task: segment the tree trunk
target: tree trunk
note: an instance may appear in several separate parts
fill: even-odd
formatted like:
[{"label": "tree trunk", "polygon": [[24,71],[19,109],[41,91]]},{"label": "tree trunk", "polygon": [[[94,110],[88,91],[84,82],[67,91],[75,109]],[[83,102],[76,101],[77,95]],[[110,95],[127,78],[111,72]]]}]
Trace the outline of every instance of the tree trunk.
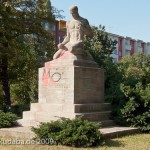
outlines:
[{"label": "tree trunk", "polygon": [[3,57],[2,57],[0,69],[1,71],[1,76],[2,88],[4,93],[6,105],[7,108],[9,109],[11,106],[10,91],[9,79],[8,74],[8,59],[6,55]]}]

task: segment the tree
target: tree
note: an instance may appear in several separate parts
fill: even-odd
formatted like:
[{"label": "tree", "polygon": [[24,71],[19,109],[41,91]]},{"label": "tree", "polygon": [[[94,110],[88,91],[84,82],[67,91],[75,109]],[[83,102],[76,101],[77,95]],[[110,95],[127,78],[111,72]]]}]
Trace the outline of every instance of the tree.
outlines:
[{"label": "tree", "polygon": [[[150,54],[138,53],[131,56],[127,56],[123,58],[121,62],[118,64],[118,68],[122,74],[122,77],[121,82],[118,83],[120,89],[122,93],[122,99],[116,98],[118,99],[113,100],[113,103],[114,107],[119,108],[114,111],[114,116],[118,123],[122,124],[136,127],[145,132],[150,132],[150,81]],[[116,97],[120,97],[119,93]]]},{"label": "tree", "polygon": [[[54,15],[56,9],[53,9],[49,0],[43,1],[45,0],[1,0],[0,3],[0,61],[0,81],[2,85],[3,92],[7,107],[10,107],[11,103],[10,92],[10,83],[21,83],[28,81],[32,78],[36,79],[37,68],[41,66],[43,62],[51,58],[52,54],[55,52],[54,37],[53,33],[49,32],[44,28],[45,24],[51,25],[50,24],[55,21],[55,13]],[[56,14],[59,15],[58,12],[57,10]],[[25,84],[27,86],[29,82]]]},{"label": "tree", "polygon": [[93,36],[92,38],[85,36],[85,41],[84,46],[86,50],[89,50],[94,59],[99,65],[101,67],[105,67],[105,65],[104,60],[108,58],[110,58],[110,56],[112,53],[116,48],[117,41],[115,41],[110,38],[109,38],[108,34],[105,30],[105,27],[100,25],[101,26],[97,27],[93,26],[92,28],[93,32]]}]

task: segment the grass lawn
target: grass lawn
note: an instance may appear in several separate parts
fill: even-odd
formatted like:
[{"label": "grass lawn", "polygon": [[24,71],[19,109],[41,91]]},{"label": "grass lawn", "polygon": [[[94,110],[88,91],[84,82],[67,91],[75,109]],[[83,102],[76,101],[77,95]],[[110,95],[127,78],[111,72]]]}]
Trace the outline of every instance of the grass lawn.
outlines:
[{"label": "grass lawn", "polygon": [[104,146],[100,146],[95,148],[75,148],[63,146],[57,146],[39,145],[0,145],[0,150],[75,150],[73,149],[83,150],[81,149],[88,150],[92,149],[97,150],[150,150],[150,134],[136,134],[134,135],[126,136],[118,138],[111,139],[107,139]]}]

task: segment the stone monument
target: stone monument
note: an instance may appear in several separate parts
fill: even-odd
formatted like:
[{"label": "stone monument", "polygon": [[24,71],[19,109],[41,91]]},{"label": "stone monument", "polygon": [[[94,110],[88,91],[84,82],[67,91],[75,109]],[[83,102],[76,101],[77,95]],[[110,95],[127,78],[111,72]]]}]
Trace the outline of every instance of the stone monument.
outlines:
[{"label": "stone monument", "polygon": [[66,23],[67,34],[63,42],[58,45],[58,51],[54,55],[52,61],[45,63],[44,67],[39,68],[38,91],[38,103],[31,103],[31,110],[23,112],[23,119],[18,120],[19,125],[24,126],[34,126],[42,122],[48,122],[52,120],[56,120],[60,117],[73,118],[81,116],[85,119],[92,121],[101,121],[104,125],[111,124],[111,120],[109,120],[110,112],[110,104],[104,102],[104,70],[99,68],[97,64],[93,59],[89,52],[84,49],[83,44],[84,35],[92,37],[92,31],[90,26],[87,20],[79,16],[78,9],[77,5],[70,8],[70,12],[72,16],[71,20]]}]

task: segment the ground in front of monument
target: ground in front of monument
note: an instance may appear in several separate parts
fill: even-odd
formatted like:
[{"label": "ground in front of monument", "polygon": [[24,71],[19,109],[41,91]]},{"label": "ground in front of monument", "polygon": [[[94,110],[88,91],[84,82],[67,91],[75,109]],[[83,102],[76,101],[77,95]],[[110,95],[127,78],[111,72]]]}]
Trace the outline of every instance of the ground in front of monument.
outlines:
[{"label": "ground in front of monument", "polygon": [[[150,145],[150,134],[133,134],[131,135],[125,136],[111,139],[107,139],[105,140],[105,144],[102,146],[100,146],[93,149],[102,150],[150,150],[149,143]],[[35,143],[30,145],[29,144],[23,145],[18,145],[12,144],[10,142],[11,140],[20,141],[20,143],[22,139],[14,138],[13,139],[9,137],[2,137],[4,138],[0,138],[3,143],[9,142],[10,143],[8,146],[8,144],[6,145],[0,144],[0,149],[5,150],[28,150],[48,150],[71,150],[69,149],[75,150],[76,148],[64,146],[58,145],[59,146],[40,145]],[[90,150],[93,148],[85,148],[84,149]],[[33,141],[29,142],[27,139],[26,143],[33,143],[31,142]],[[83,148],[78,148],[78,150],[83,150]],[[13,143],[15,143],[14,141]]]}]

